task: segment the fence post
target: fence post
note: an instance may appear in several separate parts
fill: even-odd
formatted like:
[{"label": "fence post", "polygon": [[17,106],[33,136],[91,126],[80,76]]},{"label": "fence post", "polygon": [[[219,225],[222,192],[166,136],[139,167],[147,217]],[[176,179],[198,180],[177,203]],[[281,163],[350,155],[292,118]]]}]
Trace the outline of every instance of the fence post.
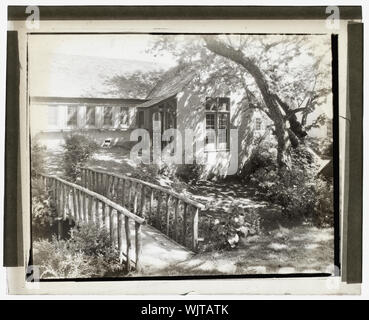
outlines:
[{"label": "fence post", "polygon": [[111,189],[111,196],[112,200],[116,201],[115,200],[116,188],[115,184],[116,182],[116,177],[114,176],[112,176]]},{"label": "fence post", "polygon": [[114,248],[115,239],[114,238],[114,227],[113,212],[113,208],[109,206],[109,227],[110,239],[112,248]]},{"label": "fence post", "polygon": [[76,189],[74,188],[72,189],[72,193],[73,209],[73,214],[75,221],[76,224],[78,221],[77,205],[76,196]]},{"label": "fence post", "polygon": [[57,209],[57,187],[56,180],[54,179],[52,179],[52,195],[54,203]]},{"label": "fence post", "polygon": [[83,220],[83,214],[81,204],[82,195],[81,197],[81,191],[77,190],[77,202],[78,218],[78,222],[82,222]]},{"label": "fence post", "polygon": [[187,203],[184,203],[183,214],[183,229],[182,242],[185,247],[186,245],[186,238],[187,222]]},{"label": "fence post", "polygon": [[126,215],[125,218],[125,225],[126,243],[126,262],[127,272],[130,272],[131,268],[130,254],[131,244],[131,239],[129,223],[129,219]]},{"label": "fence post", "polygon": [[145,207],[146,199],[146,187],[142,184],[141,192],[141,196],[140,211],[140,216],[144,216]]},{"label": "fence post", "polygon": [[87,209],[86,204],[87,198],[84,192],[81,192],[82,200],[82,204],[83,218],[83,222],[87,222]]},{"label": "fence post", "polygon": [[62,197],[63,193],[62,189],[62,184],[58,182],[57,192],[58,204],[58,238],[59,240],[62,238],[63,232],[63,199]]},{"label": "fence post", "polygon": [[141,228],[141,224],[137,222],[135,222],[135,239],[136,251],[136,272],[140,272],[141,270],[141,260],[140,262],[141,257],[142,245]]},{"label": "fence post", "polygon": [[111,176],[107,174],[104,174],[105,177],[104,194],[107,198],[109,198],[109,194],[110,184]]},{"label": "fence post", "polygon": [[198,246],[198,223],[199,209],[193,207],[194,211],[193,209],[192,227],[192,248],[196,253]]},{"label": "fence post", "polygon": [[160,212],[162,199],[162,195],[160,191],[158,193],[157,206],[156,217],[156,221],[157,227],[160,231],[161,227],[161,219]]},{"label": "fence post", "polygon": [[135,191],[134,189],[135,194],[134,196],[133,211],[134,214],[137,214],[138,206],[138,183],[136,183],[135,186]]},{"label": "fence post", "polygon": [[151,187],[150,189],[150,193],[149,208],[149,216],[148,214],[149,219],[152,219],[153,201],[154,203],[154,191]]},{"label": "fence post", "polygon": [[105,208],[106,206],[104,202],[102,202],[102,216],[101,216],[102,218],[103,228],[106,228],[106,208]]},{"label": "fence post", "polygon": [[93,206],[93,197],[91,196],[86,197],[88,198],[88,212],[87,214],[88,218],[88,222],[93,221],[93,214],[92,210]]},{"label": "fence post", "polygon": [[70,221],[74,220],[75,222],[75,215],[73,199],[73,189],[75,188],[70,187],[69,190],[69,209],[70,217],[71,217]]},{"label": "fence post", "polygon": [[169,226],[170,216],[169,204],[171,196],[168,194],[166,201],[166,235],[169,236],[170,224]]},{"label": "fence post", "polygon": [[124,229],[123,223],[123,219],[124,215],[120,212],[117,212],[118,218],[118,247],[120,263],[122,263],[123,257],[123,234],[124,232],[123,227]]},{"label": "fence post", "polygon": [[86,187],[85,186],[85,170],[83,167],[81,170],[81,182],[82,186]]},{"label": "fence post", "polygon": [[86,169],[86,188],[89,189],[91,188],[91,171],[88,169]]},{"label": "fence post", "polygon": [[131,200],[132,188],[133,184],[132,182],[128,180],[127,182],[128,182],[129,193],[128,194],[128,200],[126,204],[127,207],[130,211]]},{"label": "fence post", "polygon": [[71,214],[70,191],[71,190],[69,186],[65,186],[66,200],[65,216],[69,221],[69,225],[73,224],[72,223],[72,218],[71,220],[72,215]]},{"label": "fence post", "polygon": [[100,226],[99,223],[99,203],[98,199],[93,200],[95,201],[94,215],[93,220],[95,224],[96,222],[98,226]]},{"label": "fence post", "polygon": [[178,214],[180,202],[178,198],[175,199],[174,210],[174,240],[178,242],[179,237],[178,224]]},{"label": "fence post", "polygon": [[125,179],[121,179],[122,181],[122,187],[121,200],[122,206],[125,207],[125,196],[126,186],[125,188],[126,181]]},{"label": "fence post", "polygon": [[66,219],[66,213],[65,206],[66,208],[65,197],[65,188],[64,184],[61,184],[61,204],[62,202],[61,209],[61,217],[62,215],[63,219]]}]

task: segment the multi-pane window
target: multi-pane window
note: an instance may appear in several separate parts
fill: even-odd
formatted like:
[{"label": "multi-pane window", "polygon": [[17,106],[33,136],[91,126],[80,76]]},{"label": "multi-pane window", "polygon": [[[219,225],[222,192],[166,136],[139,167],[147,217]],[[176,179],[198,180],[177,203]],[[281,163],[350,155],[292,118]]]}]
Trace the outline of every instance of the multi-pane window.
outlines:
[{"label": "multi-pane window", "polygon": [[228,147],[227,142],[228,144],[228,135],[229,117],[229,113],[219,113],[218,116],[218,148],[224,149]]},{"label": "multi-pane window", "polygon": [[95,126],[96,124],[96,108],[94,107],[87,107],[86,112],[86,124],[89,126]]},{"label": "multi-pane window", "polygon": [[48,123],[48,125],[53,127],[57,126],[58,122],[58,107],[49,106],[47,109]]},{"label": "multi-pane window", "polygon": [[78,107],[68,106],[67,111],[67,126],[70,127],[76,127],[77,125],[77,113]]},{"label": "multi-pane window", "polygon": [[113,109],[114,108],[105,106],[103,110],[104,110],[103,119],[103,125],[106,126],[112,126],[113,122]]},{"label": "multi-pane window", "polygon": [[261,118],[256,118],[255,121],[255,129],[256,131],[260,131],[262,127],[262,125]]},{"label": "multi-pane window", "polygon": [[229,139],[230,117],[230,99],[226,97],[221,97],[213,98],[207,97],[205,106],[206,116],[206,130],[207,130],[205,143],[208,147],[212,146],[217,149],[229,149]]},{"label": "multi-pane window", "polygon": [[215,144],[216,139],[215,135],[216,125],[216,114],[214,113],[207,113],[206,116],[206,128],[207,132],[206,139],[206,144]]},{"label": "multi-pane window", "polygon": [[128,126],[129,124],[129,112],[127,107],[120,107],[119,116],[119,122],[121,126]]}]

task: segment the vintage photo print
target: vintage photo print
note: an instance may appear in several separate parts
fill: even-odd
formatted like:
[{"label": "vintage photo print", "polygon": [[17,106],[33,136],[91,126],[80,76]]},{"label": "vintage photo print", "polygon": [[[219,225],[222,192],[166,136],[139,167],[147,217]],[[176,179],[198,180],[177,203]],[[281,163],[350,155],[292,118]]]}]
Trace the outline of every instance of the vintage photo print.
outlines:
[{"label": "vintage photo print", "polygon": [[126,279],[134,277],[200,277],[326,276],[337,275],[335,233],[333,161],[333,80],[334,74],[332,48],[334,40],[330,34],[242,33],[223,34],[75,33],[30,33],[27,37],[31,194],[32,264],[39,266],[40,279]]}]

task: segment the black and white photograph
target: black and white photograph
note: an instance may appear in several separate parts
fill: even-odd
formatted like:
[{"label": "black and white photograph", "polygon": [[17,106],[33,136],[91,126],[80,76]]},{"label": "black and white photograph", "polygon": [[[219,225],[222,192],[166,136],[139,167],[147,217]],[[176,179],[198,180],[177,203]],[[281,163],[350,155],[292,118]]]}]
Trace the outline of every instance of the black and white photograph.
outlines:
[{"label": "black and white photograph", "polygon": [[328,33],[264,33],[198,34],[100,33],[96,34],[70,33],[34,33],[27,36],[27,81],[30,147],[32,264],[39,267],[40,279],[125,279],[135,277],[188,277],[294,275],[336,275],[339,271],[335,263],[335,240],[334,179],[333,89],[332,36]]}]

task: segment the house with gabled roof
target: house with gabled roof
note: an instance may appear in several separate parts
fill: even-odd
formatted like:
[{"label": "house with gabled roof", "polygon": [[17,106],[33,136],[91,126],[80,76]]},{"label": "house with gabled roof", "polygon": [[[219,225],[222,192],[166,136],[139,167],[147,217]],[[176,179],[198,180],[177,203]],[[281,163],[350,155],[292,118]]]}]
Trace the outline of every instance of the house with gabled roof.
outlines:
[{"label": "house with gabled roof", "polygon": [[[185,145],[186,130],[193,131],[192,145],[195,162],[202,165],[204,176],[212,175],[221,176],[236,173],[233,167],[230,173],[231,164],[237,166],[236,170],[246,162],[252,153],[255,142],[265,134],[269,135],[268,126],[271,122],[263,113],[258,110],[249,107],[249,102],[245,97],[245,91],[243,84],[233,85],[231,90],[223,80],[224,86],[218,84],[222,82],[222,77],[213,77],[204,80],[202,74],[193,68],[176,67],[166,73],[163,78],[153,89],[147,97],[147,101],[137,106],[138,127],[148,129],[152,140],[154,129],[154,122],[159,120],[162,126],[158,129],[162,132],[168,129],[175,128],[180,132],[183,146]],[[237,134],[232,136],[232,129]],[[185,157],[183,153],[183,163],[185,163]],[[208,87],[203,87],[205,82]]]},{"label": "house with gabled roof", "polygon": [[[97,81],[93,81],[95,96],[82,94],[78,96],[68,96],[65,92],[51,96],[31,96],[30,103],[32,107],[31,131],[40,141],[47,140],[48,145],[59,146],[66,132],[83,131],[102,145],[108,140],[110,146],[129,144],[132,131],[137,128],[146,129],[149,134],[152,147],[154,131],[164,132],[168,129],[177,129],[181,136],[181,146],[187,144],[186,130],[192,132],[191,147],[194,157],[193,162],[187,162],[186,154],[182,154],[182,163],[178,167],[193,163],[201,165],[202,176],[222,176],[235,173],[247,163],[255,149],[263,141],[270,144],[270,152],[275,152],[275,138],[272,132],[272,122],[261,110],[253,108],[244,83],[233,83],[231,88],[219,73],[208,74],[189,65],[175,67],[167,71],[145,99],[137,99],[97,95],[103,91],[96,89]],[[61,82],[57,87],[61,91],[66,88]],[[36,128],[32,127],[36,123]]]}]

